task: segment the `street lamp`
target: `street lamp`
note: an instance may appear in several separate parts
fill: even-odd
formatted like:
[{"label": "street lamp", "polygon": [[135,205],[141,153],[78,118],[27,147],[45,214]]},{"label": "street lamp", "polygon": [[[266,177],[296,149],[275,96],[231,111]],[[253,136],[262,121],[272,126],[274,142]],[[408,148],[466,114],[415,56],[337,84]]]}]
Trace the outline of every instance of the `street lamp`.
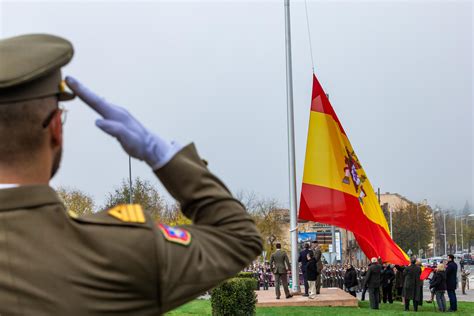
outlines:
[{"label": "street lamp", "polygon": [[455,230],[454,234],[455,238],[455,252],[456,254],[458,250],[458,246],[457,229],[457,220],[456,222],[457,215],[454,215],[454,226]]},{"label": "street lamp", "polygon": [[437,209],[433,209],[433,257],[436,257],[436,232],[435,215],[435,211],[439,211],[439,208],[435,208]]},{"label": "street lamp", "polygon": [[443,213],[444,217],[444,242],[445,256],[447,256],[447,246],[446,229],[446,212]]}]

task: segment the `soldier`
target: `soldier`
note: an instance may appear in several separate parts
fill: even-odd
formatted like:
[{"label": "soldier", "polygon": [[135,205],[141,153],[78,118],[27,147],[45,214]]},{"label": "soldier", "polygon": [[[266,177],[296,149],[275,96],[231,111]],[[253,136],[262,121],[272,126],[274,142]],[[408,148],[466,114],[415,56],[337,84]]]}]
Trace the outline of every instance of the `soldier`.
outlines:
[{"label": "soldier", "polygon": [[[466,295],[466,285],[468,282],[468,277],[470,274],[470,272],[465,269],[462,269],[461,273],[462,287],[462,294],[465,295]],[[468,288],[469,290],[469,287]]]},{"label": "soldier", "polygon": [[49,182],[59,168],[63,143],[62,109],[58,107],[58,102],[72,99],[73,95],[65,91],[60,69],[71,60],[74,51],[71,43],[59,37],[44,34],[19,36],[0,41],[0,223],[0,315],[156,315],[164,313],[194,298],[240,271],[262,251],[261,238],[253,221],[239,202],[233,198],[222,182],[207,169],[206,165],[199,157],[194,145],[184,147],[153,134],[124,109],[114,105],[97,96],[74,79],[69,78],[66,83],[82,100],[103,117],[95,123],[99,128],[116,138],[128,154],[147,163],[169,192],[180,203],[183,213],[193,221],[193,225],[170,227],[156,222],[138,205],[120,205],[82,218],[67,210],[54,190],[49,186]]},{"label": "soldier", "polygon": [[275,284],[276,298],[280,299],[281,294],[280,291],[280,284],[282,284],[284,289],[285,294],[287,299],[292,297],[289,291],[288,286],[288,276],[287,272],[291,270],[291,266],[287,254],[281,248],[281,244],[276,242],[276,252],[271,255],[270,265],[273,269],[275,280]]},{"label": "soldier", "polygon": [[326,288],[328,287],[327,280],[327,266],[324,266],[323,270],[321,271],[321,275],[320,277],[322,285],[322,287]]},{"label": "soldier", "polygon": [[345,270],[340,264],[338,270],[338,275],[339,281],[338,279],[339,288],[343,289],[344,287],[344,280]]},{"label": "soldier", "polygon": [[311,247],[313,251],[314,255],[315,260],[316,259],[318,270],[318,274],[316,282],[316,294],[320,294],[321,282],[321,272],[323,268],[322,257],[322,252],[320,247],[318,244],[317,240],[314,240]]},{"label": "soldier", "polygon": [[333,265],[331,266],[330,275],[330,287],[336,287],[337,281],[335,266]]}]

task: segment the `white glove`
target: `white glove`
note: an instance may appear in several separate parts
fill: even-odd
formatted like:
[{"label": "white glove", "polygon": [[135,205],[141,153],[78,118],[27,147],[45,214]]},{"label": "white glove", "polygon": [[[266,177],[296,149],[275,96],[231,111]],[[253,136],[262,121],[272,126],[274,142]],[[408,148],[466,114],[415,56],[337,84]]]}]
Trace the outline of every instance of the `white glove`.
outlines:
[{"label": "white glove", "polygon": [[166,164],[182,149],[181,145],[175,142],[169,142],[157,135],[153,134],[149,131],[124,108],[111,104],[91,91],[74,78],[67,77],[66,82],[70,89],[83,101],[104,118],[96,120],[96,125],[105,132],[114,137],[119,141],[125,151],[131,156],[144,161],[154,170],[161,168]]}]

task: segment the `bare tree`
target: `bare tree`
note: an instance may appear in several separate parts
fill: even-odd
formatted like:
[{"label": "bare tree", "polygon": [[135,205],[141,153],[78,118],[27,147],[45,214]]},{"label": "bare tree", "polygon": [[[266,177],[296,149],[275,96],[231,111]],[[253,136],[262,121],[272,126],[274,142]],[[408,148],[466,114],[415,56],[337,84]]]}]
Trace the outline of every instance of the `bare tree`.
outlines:
[{"label": "bare tree", "polygon": [[76,213],[80,216],[94,213],[94,202],[92,197],[80,190],[62,187],[59,187],[56,191],[66,207],[66,209],[70,210]]},{"label": "bare tree", "polygon": [[192,221],[184,215],[181,211],[180,206],[179,204],[175,202],[174,204],[168,205],[167,206],[161,217],[160,222],[164,224],[172,226],[183,225],[188,225],[192,223]]},{"label": "bare tree", "polygon": [[268,199],[260,198],[253,192],[237,192],[236,197],[245,207],[256,223],[264,242],[264,248],[267,253],[267,259],[274,249],[275,242],[284,239],[284,234],[283,225],[285,225],[287,210],[283,209],[275,199]]},{"label": "bare tree", "polygon": [[133,181],[132,194],[130,191],[128,179],[124,179],[119,187],[115,188],[113,192],[109,193],[104,208],[110,208],[120,204],[128,204],[130,200],[130,195],[131,193],[133,203],[141,205],[143,209],[150,213],[155,220],[160,220],[166,210],[166,204],[157,189],[148,181],[138,177]]}]

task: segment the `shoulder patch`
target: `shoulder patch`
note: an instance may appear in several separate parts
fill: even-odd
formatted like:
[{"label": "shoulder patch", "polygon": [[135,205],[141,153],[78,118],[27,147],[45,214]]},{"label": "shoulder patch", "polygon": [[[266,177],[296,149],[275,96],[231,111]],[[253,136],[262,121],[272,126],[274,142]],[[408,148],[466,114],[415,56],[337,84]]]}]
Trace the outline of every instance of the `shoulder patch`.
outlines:
[{"label": "shoulder patch", "polygon": [[118,205],[108,211],[109,215],[118,219],[124,222],[137,223],[145,223],[145,217],[141,205],[137,204],[121,204],[123,205]]},{"label": "shoulder patch", "polygon": [[187,246],[191,243],[191,238],[192,240],[191,234],[186,230],[178,227],[174,227],[166,225],[159,223],[157,225],[160,230],[164,236],[166,240],[170,241],[171,242]]}]

